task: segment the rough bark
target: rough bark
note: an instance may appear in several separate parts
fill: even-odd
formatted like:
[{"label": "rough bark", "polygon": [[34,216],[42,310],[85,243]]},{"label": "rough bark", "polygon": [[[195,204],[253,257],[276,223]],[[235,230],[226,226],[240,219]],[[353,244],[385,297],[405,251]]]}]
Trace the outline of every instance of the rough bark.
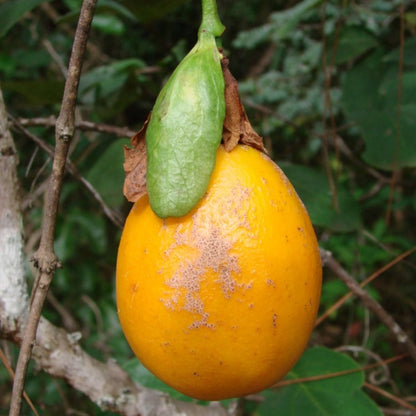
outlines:
[{"label": "rough bark", "polygon": [[19,206],[19,188],[17,176],[17,170],[18,158],[12,137],[8,128],[6,111],[1,90],[0,91],[0,328],[5,327],[12,331],[18,331],[19,324],[26,315],[28,310],[27,286],[24,277],[22,222]]}]

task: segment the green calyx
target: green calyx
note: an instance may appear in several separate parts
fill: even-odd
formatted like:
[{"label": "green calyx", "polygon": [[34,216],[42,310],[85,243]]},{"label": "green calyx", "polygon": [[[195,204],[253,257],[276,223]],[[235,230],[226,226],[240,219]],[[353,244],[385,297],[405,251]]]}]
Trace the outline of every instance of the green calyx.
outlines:
[{"label": "green calyx", "polygon": [[215,164],[216,152],[222,137],[223,122],[225,115],[224,82],[220,61],[221,57],[216,45],[215,36],[222,33],[224,29],[218,17],[215,0],[203,1],[203,17],[198,36],[198,42],[177,67],[160,93],[153,109],[146,133],[147,170],[146,177],[149,202],[154,212],[161,218],[184,216],[196,206],[206,191]]}]

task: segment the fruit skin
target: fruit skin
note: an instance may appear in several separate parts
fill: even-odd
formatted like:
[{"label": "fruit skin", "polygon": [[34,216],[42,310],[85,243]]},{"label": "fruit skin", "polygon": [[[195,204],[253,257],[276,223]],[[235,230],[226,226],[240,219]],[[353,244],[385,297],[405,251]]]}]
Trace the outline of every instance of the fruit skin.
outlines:
[{"label": "fruit skin", "polygon": [[271,386],[288,372],[304,351],[315,322],[320,296],[322,271],[317,241],[306,210],[285,175],[268,157],[254,149],[239,145],[228,154],[222,147],[218,148],[216,165],[205,196],[193,211],[181,218],[160,219],[152,211],[145,196],[136,202],[127,219],[118,251],[116,286],[118,311],[121,324],[129,344],[144,366],[165,382],[182,393],[198,399],[217,400],[250,394]]}]

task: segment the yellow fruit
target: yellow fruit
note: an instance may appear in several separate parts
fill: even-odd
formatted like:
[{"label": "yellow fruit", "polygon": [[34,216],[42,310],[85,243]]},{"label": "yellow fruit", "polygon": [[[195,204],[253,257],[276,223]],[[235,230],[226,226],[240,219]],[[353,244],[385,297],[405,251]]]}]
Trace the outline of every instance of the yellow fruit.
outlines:
[{"label": "yellow fruit", "polygon": [[317,241],[306,210],[286,176],[267,156],[249,147],[239,145],[228,154],[221,146],[217,153],[216,165],[205,196],[191,212],[183,217],[162,220],[153,213],[145,196],[136,202],[127,219],[118,252],[116,284],[118,311],[122,328],[131,347],[144,366],[162,380],[182,393],[198,399],[215,400],[246,395],[270,387],[289,371],[304,351],[313,328],[319,303],[322,272]]}]

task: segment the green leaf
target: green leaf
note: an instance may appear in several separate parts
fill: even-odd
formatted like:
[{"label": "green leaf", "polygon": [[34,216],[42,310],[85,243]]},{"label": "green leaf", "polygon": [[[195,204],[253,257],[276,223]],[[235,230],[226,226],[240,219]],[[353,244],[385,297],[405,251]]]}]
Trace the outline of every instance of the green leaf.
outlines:
[{"label": "green leaf", "polygon": [[[99,21],[96,21],[97,15],[101,15],[110,18],[110,14],[114,13],[119,16],[135,22],[137,21],[136,17],[125,7],[117,1],[109,0],[100,0],[97,5],[95,10],[95,14],[93,24],[96,28],[101,29]],[[61,17],[56,21],[59,23],[71,23],[76,22],[79,18],[80,9],[79,5],[73,5],[72,10]],[[118,22],[115,24],[119,25],[123,22],[115,16],[111,16]]]},{"label": "green leaf", "polygon": [[327,176],[317,170],[304,166],[295,165],[280,161],[279,165],[288,177],[305,205],[307,209],[313,224],[318,226],[327,227],[335,231],[343,231],[343,232],[355,230],[361,226],[361,219],[359,206],[357,202],[344,186],[336,184],[338,208],[333,205],[333,200],[329,183]]},{"label": "green leaf", "polygon": [[83,245],[88,246],[95,254],[103,254],[107,246],[107,240],[105,222],[103,217],[84,212],[77,209],[75,209],[67,214],[65,221],[59,229],[59,233],[58,237],[55,241],[55,250],[58,256],[62,260],[67,260],[76,256],[76,250]]},{"label": "green leaf", "polygon": [[42,3],[51,0],[16,0],[12,1],[7,1],[0,5],[0,37],[3,37],[9,30],[12,27],[23,17],[23,15],[30,11]]},{"label": "green leaf", "polygon": [[[404,66],[411,67],[411,66],[416,67],[416,37],[405,40],[403,53],[404,59]],[[383,61],[386,62],[391,62],[397,65],[400,55],[400,48],[397,48],[384,56]]]},{"label": "green leaf", "polygon": [[269,40],[271,35],[273,31],[273,26],[270,24],[266,24],[259,27],[244,31],[238,33],[236,38],[233,42],[233,46],[237,48],[252,49],[256,48],[260,44]]},{"label": "green leaf", "polygon": [[8,76],[12,75],[16,67],[16,64],[15,59],[11,58],[9,54],[1,53],[0,54],[0,72],[1,72],[7,76]]},{"label": "green leaf", "polygon": [[416,71],[407,71],[402,74],[402,98],[400,106],[400,117],[398,117],[398,76],[397,71],[398,63],[385,62],[383,50],[377,49],[371,55],[349,71],[346,76],[342,87],[343,91],[342,104],[347,117],[351,121],[356,122],[365,142],[366,147],[363,157],[366,162],[380,169],[391,170],[397,168],[416,167],[416,142],[414,135],[416,128],[416,104],[414,100],[416,93]]},{"label": "green leaf", "polygon": [[95,28],[106,34],[115,35],[119,36],[123,34],[125,30],[125,26],[121,19],[116,16],[108,14],[95,14],[92,24],[94,28]]},{"label": "green leaf", "polygon": [[[339,279],[335,279],[333,280],[326,281],[323,283],[320,303],[326,310],[330,307],[349,291],[348,287]],[[338,311],[334,311],[331,316],[336,316]]]},{"label": "green leaf", "polygon": [[130,76],[145,66],[145,64],[142,60],[134,58],[129,58],[98,67],[97,67],[82,75],[79,88],[79,97],[83,103],[96,103],[97,99],[105,99],[108,101],[112,102],[125,84]]},{"label": "green leaf", "polygon": [[272,13],[270,16],[271,23],[268,23],[256,28],[241,32],[237,36],[233,44],[235,47],[240,48],[252,49],[264,42],[272,39],[277,43],[292,36],[295,29],[306,13],[321,4],[323,0],[304,0],[291,8],[281,11]]},{"label": "green leaf", "polygon": [[[258,416],[268,416],[272,414],[284,416],[297,416],[301,415],[314,416],[382,416],[381,412],[375,404],[361,389],[364,379],[363,371],[358,371],[346,375],[319,380],[293,384],[274,391],[270,390],[263,393],[265,399],[257,409]],[[315,347],[307,350],[287,377],[288,380],[292,380],[335,373],[341,371],[357,369],[358,365],[350,358],[344,354],[338,353],[327,348]]]},{"label": "green leaf", "polygon": [[51,59],[50,54],[45,50],[39,50],[35,49],[31,50],[23,49],[15,49],[12,57],[15,61],[15,65],[21,70],[23,68],[28,68],[29,70],[38,69],[43,67],[47,67],[50,63]]},{"label": "green leaf", "polygon": [[[335,63],[340,64],[344,63],[361,55],[378,45],[378,41],[372,34],[362,27],[352,26],[344,26],[341,30],[337,40],[336,49]],[[328,50],[331,51],[334,46],[335,39],[332,39],[329,43]]]},{"label": "green leaf", "polygon": [[273,40],[278,41],[288,38],[293,35],[293,31],[308,11],[316,7],[321,4],[323,0],[304,0],[291,8],[283,11],[273,13],[270,17],[275,27],[273,34]]},{"label": "green leaf", "polygon": [[97,11],[109,11],[111,10],[117,12],[119,15],[124,17],[132,21],[137,21],[136,17],[125,7],[117,1],[109,0],[100,0],[98,4],[97,5]]},{"label": "green leaf", "polygon": [[59,103],[61,101],[65,82],[57,80],[44,80],[38,79],[36,80],[8,81],[2,83],[2,87],[6,90],[16,92],[25,98],[29,104],[35,105]]},{"label": "green leaf", "polygon": [[122,191],[124,179],[123,163],[124,159],[123,150],[123,145],[130,142],[124,138],[119,140],[115,140],[102,154],[86,174],[86,178],[100,194],[106,203],[110,206],[114,208],[120,207],[124,201],[124,199]]}]

